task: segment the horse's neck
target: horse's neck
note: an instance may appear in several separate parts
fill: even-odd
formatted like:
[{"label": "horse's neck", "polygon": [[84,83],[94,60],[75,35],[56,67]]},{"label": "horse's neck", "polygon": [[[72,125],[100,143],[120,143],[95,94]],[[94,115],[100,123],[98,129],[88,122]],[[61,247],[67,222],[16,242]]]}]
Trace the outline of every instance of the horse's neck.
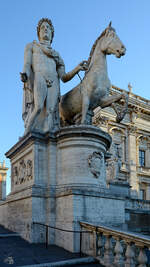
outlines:
[{"label": "horse's neck", "polygon": [[89,68],[92,68],[95,73],[96,71],[99,75],[101,73],[105,74],[103,73],[107,74],[107,67],[106,54],[104,54],[101,50],[101,45],[100,41],[99,41],[92,56]]}]

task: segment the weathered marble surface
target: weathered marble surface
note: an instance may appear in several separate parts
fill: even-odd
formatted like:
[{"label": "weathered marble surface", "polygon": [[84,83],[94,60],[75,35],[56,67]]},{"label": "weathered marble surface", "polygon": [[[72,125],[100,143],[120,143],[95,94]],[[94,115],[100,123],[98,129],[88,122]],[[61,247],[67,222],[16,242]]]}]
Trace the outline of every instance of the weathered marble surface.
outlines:
[{"label": "weathered marble surface", "polygon": [[[101,130],[93,126],[74,126],[63,128],[54,134],[43,135],[36,133],[26,135],[5,154],[10,158],[12,169],[12,191],[5,202],[0,205],[0,213],[5,215],[0,217],[0,222],[12,230],[20,232],[23,237],[28,240],[34,242],[43,242],[45,237],[45,229],[39,226],[33,226],[31,222],[36,221],[66,229],[79,229],[79,219],[91,221],[95,220],[97,221],[101,220],[106,223],[116,222],[116,224],[120,224],[124,223],[124,201],[121,197],[113,198],[106,187],[105,166],[104,159],[111,142],[110,136]],[[50,241],[73,251],[78,250],[78,246],[75,246],[77,235],[50,231]],[[118,204],[121,208],[118,214]]]},{"label": "weathered marble surface", "polygon": [[86,186],[92,185],[90,186],[96,185],[100,187],[106,187],[106,181],[105,158],[105,154],[109,147],[111,142],[111,139],[109,135],[93,126],[86,126],[83,125],[79,126],[74,126],[62,128],[62,129],[58,135],[57,150],[58,148],[57,157],[57,184],[60,185],[70,184],[79,186],[83,184]]},{"label": "weathered marble surface", "polygon": [[23,111],[22,117],[23,117],[25,128],[25,134],[33,130],[41,133],[51,131],[59,127],[59,110],[58,105],[60,97],[60,83],[59,85],[60,78],[64,83],[70,80],[81,70],[87,70],[87,62],[85,61],[81,62],[77,67],[70,72],[66,73],[64,63],[58,52],[52,49],[51,45],[54,35],[54,28],[50,19],[44,18],[39,21],[37,28],[37,31],[39,42],[35,41],[31,43],[27,44],[26,48],[25,48],[23,72],[21,74],[21,79],[24,84]]},{"label": "weathered marble surface", "polygon": [[[93,223],[102,223],[106,225],[124,225],[126,222],[126,215],[125,206],[127,194],[119,195],[114,185],[110,190],[106,187],[104,158],[105,154],[109,147],[111,142],[110,136],[95,126],[77,126],[65,127],[54,134],[46,134],[30,133],[18,141],[6,154],[10,159],[13,167],[12,169],[20,167],[20,161],[26,165],[29,159],[32,163],[32,168],[23,168],[23,173],[26,179],[17,179],[14,172],[12,170],[12,178],[13,182],[11,194],[7,197],[6,201],[0,202],[0,223],[10,229],[18,232],[27,240],[31,242],[45,242],[45,228],[38,225],[32,225],[35,221],[63,229],[72,230],[80,230],[79,221],[85,221]],[[49,234],[49,242],[63,247],[71,251],[79,251],[79,234],[51,230]],[[27,180],[28,176],[33,178]],[[20,183],[15,181],[24,181]]]},{"label": "weathered marble surface", "polygon": [[[61,117],[63,122],[67,124],[92,124],[92,112],[95,108],[99,106],[103,108],[110,106],[114,103],[119,101],[121,98],[125,98],[125,105],[121,111],[116,110],[114,105],[113,107],[117,114],[117,121],[120,122],[123,118],[127,110],[128,99],[123,95],[118,94],[116,97],[116,95],[110,96],[109,93],[111,85],[110,81],[108,77],[107,68],[106,56],[112,54],[116,55],[117,58],[119,58],[124,55],[125,55],[126,49],[122,42],[120,40],[116,33],[114,28],[112,28],[110,23],[109,25],[101,34],[97,39],[92,47],[88,61],[88,68],[83,79],[80,84],[64,95],[62,97],[60,103],[60,111]],[[88,115],[91,111],[91,116]]]}]

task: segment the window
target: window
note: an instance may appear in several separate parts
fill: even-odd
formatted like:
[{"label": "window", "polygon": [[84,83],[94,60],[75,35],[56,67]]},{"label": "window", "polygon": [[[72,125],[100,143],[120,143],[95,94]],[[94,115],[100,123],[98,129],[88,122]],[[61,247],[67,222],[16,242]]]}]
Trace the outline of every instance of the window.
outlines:
[{"label": "window", "polygon": [[144,189],[140,189],[140,199],[145,200],[146,200],[146,191]]},{"label": "window", "polygon": [[145,151],[143,150],[139,150],[139,165],[141,166],[145,166]]}]

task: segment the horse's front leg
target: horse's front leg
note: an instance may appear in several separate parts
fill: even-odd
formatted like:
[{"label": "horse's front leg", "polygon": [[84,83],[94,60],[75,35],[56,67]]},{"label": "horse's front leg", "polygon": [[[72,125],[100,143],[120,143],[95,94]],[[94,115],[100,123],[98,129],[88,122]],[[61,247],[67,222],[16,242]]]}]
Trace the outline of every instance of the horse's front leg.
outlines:
[{"label": "horse's front leg", "polygon": [[87,124],[86,117],[87,117],[87,113],[89,108],[89,99],[88,95],[83,94],[82,105],[82,115],[81,124]]},{"label": "horse's front leg", "polygon": [[123,94],[121,94],[117,95],[109,96],[101,100],[102,102],[100,106],[102,107],[100,108],[104,108],[112,105],[112,103],[117,102],[121,99],[125,97],[124,96]]}]

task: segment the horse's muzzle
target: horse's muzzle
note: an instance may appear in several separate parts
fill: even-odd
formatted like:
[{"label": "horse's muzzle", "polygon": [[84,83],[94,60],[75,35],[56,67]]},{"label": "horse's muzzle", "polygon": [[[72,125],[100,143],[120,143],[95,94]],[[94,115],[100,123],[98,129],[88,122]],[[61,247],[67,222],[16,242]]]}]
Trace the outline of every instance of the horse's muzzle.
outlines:
[{"label": "horse's muzzle", "polygon": [[126,52],[126,48],[123,46],[121,50],[121,56],[124,56]]}]

